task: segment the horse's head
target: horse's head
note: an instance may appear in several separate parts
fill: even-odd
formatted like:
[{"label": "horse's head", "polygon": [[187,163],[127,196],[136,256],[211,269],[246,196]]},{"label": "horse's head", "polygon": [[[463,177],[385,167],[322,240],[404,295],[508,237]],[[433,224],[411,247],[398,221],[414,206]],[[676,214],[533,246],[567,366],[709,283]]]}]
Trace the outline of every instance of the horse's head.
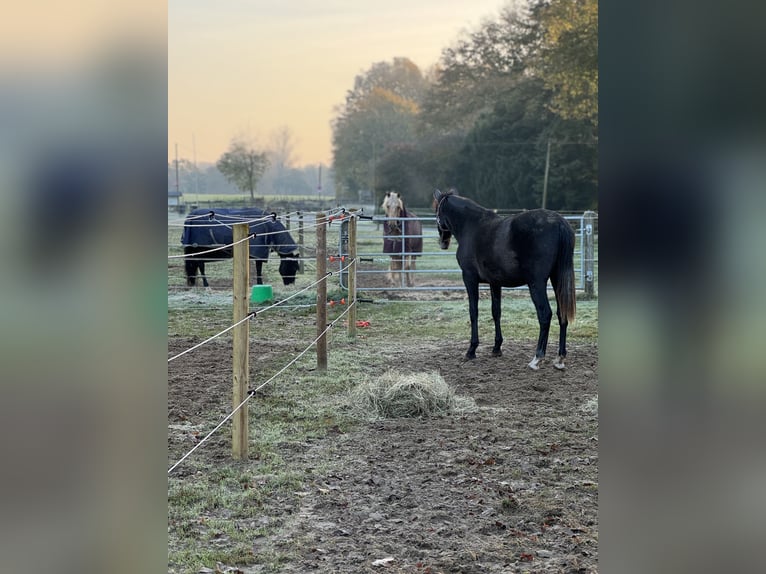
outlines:
[{"label": "horse's head", "polygon": [[437,226],[439,237],[439,244],[442,249],[448,249],[451,241],[452,233],[450,228],[448,219],[443,210],[444,204],[448,197],[452,195],[452,191],[444,193],[437,189],[434,192],[434,199],[433,206],[435,210]]},{"label": "horse's head", "polygon": [[[404,209],[404,205],[400,195],[396,192],[387,192],[383,201],[381,208],[387,218],[399,218],[403,216]],[[392,220],[388,222],[389,232],[393,234],[401,234],[401,222],[397,220]]]},{"label": "horse's head", "polygon": [[271,248],[279,255],[280,259],[279,272],[285,286],[295,283],[297,273],[300,267],[298,259],[299,257],[299,248],[292,236],[283,224],[276,218],[276,214],[272,214],[272,220],[268,222],[269,233],[268,240]]},{"label": "horse's head", "polygon": [[279,272],[282,278],[284,285],[290,285],[295,283],[296,275],[300,268],[298,258],[300,254],[296,253],[294,254],[286,254],[288,255],[279,254],[281,260],[280,261]]}]

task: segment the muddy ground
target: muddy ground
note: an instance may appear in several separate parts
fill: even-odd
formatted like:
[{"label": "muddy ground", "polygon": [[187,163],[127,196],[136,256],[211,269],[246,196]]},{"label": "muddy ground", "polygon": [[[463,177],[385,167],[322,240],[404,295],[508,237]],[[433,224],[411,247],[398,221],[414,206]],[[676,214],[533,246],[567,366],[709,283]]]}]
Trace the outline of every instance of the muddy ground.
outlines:
[{"label": "muddy ground", "polygon": [[[428,420],[404,419],[360,424],[349,432],[331,432],[324,438],[282,444],[283,454],[303,475],[312,477],[295,496],[266,501],[261,517],[249,524],[254,530],[268,525],[267,535],[253,536],[254,565],[240,567],[242,572],[264,572],[257,555],[278,550],[295,557],[281,567],[282,572],[358,573],[362,572],[453,573],[534,572],[597,573],[598,430],[597,411],[597,346],[571,343],[567,371],[559,372],[548,362],[537,373],[524,367],[534,352],[534,341],[505,343],[503,357],[492,358],[486,345],[476,361],[464,362],[464,343],[412,348],[396,365],[401,370],[423,371],[438,370],[459,395],[472,398],[477,408],[449,417]],[[219,412],[230,398],[230,375],[217,367],[230,361],[230,348],[225,345],[206,345],[169,373],[168,425],[199,420],[202,413]],[[214,460],[229,458],[227,433],[194,455]],[[169,339],[169,353],[189,347],[189,338]],[[188,444],[178,444],[169,434],[169,460],[173,460]],[[261,343],[260,353],[280,352],[281,342]]]}]

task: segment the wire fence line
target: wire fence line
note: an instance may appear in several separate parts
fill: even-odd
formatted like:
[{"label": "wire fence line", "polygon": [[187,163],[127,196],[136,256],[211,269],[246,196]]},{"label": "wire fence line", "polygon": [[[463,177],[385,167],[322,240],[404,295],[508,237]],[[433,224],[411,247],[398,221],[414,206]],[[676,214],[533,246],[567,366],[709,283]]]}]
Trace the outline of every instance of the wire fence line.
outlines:
[{"label": "wire fence line", "polygon": [[[344,317],[356,306],[357,300],[350,301],[345,309],[333,320],[327,324],[321,333],[302,351],[294,357],[271,377],[254,389],[248,390],[246,397],[203,438],[167,470],[169,475],[194,452],[211,438],[221,427],[246,405],[249,400],[259,391],[274,381],[303,357],[307,353]],[[251,312],[241,320],[201,342],[168,359],[169,363],[205,345],[258,315],[280,306],[304,292],[315,287],[334,274],[342,274],[355,264],[356,259],[349,258],[346,265],[340,269],[326,272],[323,276],[305,287],[282,300],[260,310]],[[332,218],[316,225],[329,225]],[[342,210],[340,220],[345,219],[345,210]],[[250,239],[248,237],[234,244]],[[344,257],[340,261],[347,261]],[[333,256],[327,258],[332,260]]]},{"label": "wire fence line", "polygon": [[176,259],[191,258],[221,250],[227,249],[254,238],[256,234],[251,234],[244,238],[233,243],[220,246],[203,251],[192,254],[168,255],[168,259]]},{"label": "wire fence line", "polygon": [[236,327],[260,314],[281,306],[288,301],[316,286],[329,277],[335,274],[342,273],[350,268],[353,263],[352,259],[345,267],[339,270],[331,271],[326,272],[324,276],[289,296],[269,306],[250,313],[243,319],[216,334],[186,350],[168,359],[168,363],[202,346],[223,335]]},{"label": "wire fence line", "polygon": [[168,359],[168,363],[169,363],[194,350],[210,342],[247,321],[251,320],[255,316],[255,312],[252,312],[244,318],[220,332],[197,344]]},{"label": "wire fence line", "polygon": [[256,388],[248,390],[247,397],[228,414],[203,438],[191,449],[172,465],[168,471],[168,476],[185,460],[195,451],[205,443],[253,397],[259,391],[271,383],[301,359],[324,336],[356,305],[356,301],[350,303],[338,317],[329,323],[321,333],[302,351],[271,377]]},{"label": "wire fence line", "polygon": [[[255,218],[249,218],[231,214],[224,214],[220,213],[217,215],[224,215],[234,221],[228,223],[222,223],[220,222],[208,224],[193,223],[194,226],[208,227],[223,226],[227,226],[237,223],[260,223],[275,219],[284,219],[309,215],[309,212],[300,212],[296,211],[280,215],[275,212],[268,213],[261,217]],[[215,210],[210,210],[204,214],[194,215],[189,215],[182,220],[180,219],[168,222],[168,226],[173,227],[185,227],[189,226],[188,221],[196,221],[210,217],[210,213],[216,214]],[[336,217],[339,214],[352,215],[343,206],[322,212],[328,219]],[[307,228],[315,225],[310,223]]]},{"label": "wire fence line", "polygon": [[[215,209],[211,209],[202,214],[192,215],[188,215],[182,220],[176,220],[168,223],[169,226],[178,227],[186,227],[188,221],[195,221],[207,218],[212,219],[216,214],[223,215],[234,220],[232,223],[257,223],[283,217],[287,218],[299,214],[299,212],[293,212],[282,215],[280,215],[275,212],[264,213],[264,215],[256,218],[246,217],[235,214],[227,213],[218,213]],[[220,222],[216,224],[211,224],[211,226],[222,225],[228,225]]]}]

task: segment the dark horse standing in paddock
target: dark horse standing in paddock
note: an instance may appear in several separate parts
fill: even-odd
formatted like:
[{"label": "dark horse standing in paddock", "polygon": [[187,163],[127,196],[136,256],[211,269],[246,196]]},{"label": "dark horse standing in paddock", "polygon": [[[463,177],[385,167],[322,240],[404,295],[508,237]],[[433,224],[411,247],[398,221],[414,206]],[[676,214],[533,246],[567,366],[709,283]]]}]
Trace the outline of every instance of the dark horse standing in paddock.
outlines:
[{"label": "dark horse standing in paddock", "polygon": [[565,369],[567,323],[574,320],[576,307],[574,280],[573,255],[575,238],[573,230],[566,220],[557,213],[542,209],[526,211],[514,216],[503,218],[468,199],[449,192],[443,193],[437,190],[434,194],[436,216],[441,249],[448,249],[452,234],[458,242],[457,257],[469,299],[469,311],[471,326],[471,339],[466,358],[473,359],[479,342],[477,322],[478,314],[479,283],[488,283],[490,287],[492,316],[495,324],[495,342],[492,355],[501,356],[502,335],[500,323],[502,287],[527,286],[536,309],[540,328],[535,356],[528,366],[536,371],[545,356],[552,314],[547,295],[547,282],[550,277],[555,293],[560,331],[558,356],[554,364],[557,369]]},{"label": "dark horse standing in paddock", "polygon": [[384,223],[384,244],[383,251],[391,256],[388,280],[396,285],[401,285],[401,270],[405,271],[406,282],[407,286],[412,286],[414,282],[409,271],[416,269],[416,259],[418,254],[422,253],[423,242],[422,235],[422,224],[415,215],[407,210],[401,197],[397,192],[387,192],[381,207],[388,219]]},{"label": "dark horse standing in paddock", "polygon": [[[276,251],[281,258],[279,272],[285,285],[293,284],[299,267],[299,248],[285,227],[276,218],[276,214],[267,213],[257,208],[230,209],[218,208],[213,210],[199,209],[191,211],[185,221],[181,242],[184,246],[184,254],[191,255],[209,250],[219,246],[233,244],[232,224],[248,222],[249,233],[256,235],[249,241],[249,258],[256,261],[256,284],[263,284],[262,273],[262,265],[268,258],[270,249]],[[209,287],[204,266],[205,262],[216,261],[232,258],[232,247],[197,256],[185,258],[185,268],[188,286],[194,286],[198,270],[205,286]]]}]

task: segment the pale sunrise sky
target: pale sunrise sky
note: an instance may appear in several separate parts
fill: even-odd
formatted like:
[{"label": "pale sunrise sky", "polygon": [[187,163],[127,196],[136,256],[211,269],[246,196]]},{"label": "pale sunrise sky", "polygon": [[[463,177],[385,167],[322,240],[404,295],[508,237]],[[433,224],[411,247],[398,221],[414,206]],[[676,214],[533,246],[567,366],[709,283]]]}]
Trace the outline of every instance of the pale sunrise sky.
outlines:
[{"label": "pale sunrise sky", "polygon": [[289,126],[295,142],[294,153],[297,165],[332,163],[331,122],[334,107],[343,103],[347,91],[353,87],[354,78],[376,62],[389,61],[398,56],[410,58],[424,72],[439,59],[442,49],[456,42],[463,30],[474,30],[484,19],[496,17],[509,0],[282,0],[168,0],[168,160],[174,159],[177,142],[179,157],[192,160],[196,149],[197,162],[214,162],[226,150],[232,137],[238,134],[254,137],[258,146],[267,147],[272,131],[281,126]]}]

